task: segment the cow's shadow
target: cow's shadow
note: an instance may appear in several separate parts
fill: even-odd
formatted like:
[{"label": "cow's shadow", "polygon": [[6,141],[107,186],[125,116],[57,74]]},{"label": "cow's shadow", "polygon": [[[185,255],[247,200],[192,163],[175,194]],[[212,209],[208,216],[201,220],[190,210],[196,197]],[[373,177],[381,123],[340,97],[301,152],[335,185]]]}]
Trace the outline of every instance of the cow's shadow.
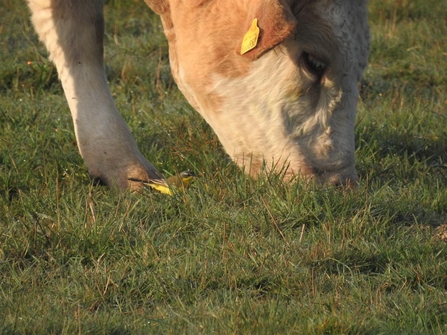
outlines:
[{"label": "cow's shadow", "polygon": [[[412,225],[416,222],[433,227],[443,225],[447,218],[447,203],[443,197],[435,196],[447,187],[447,132],[442,128],[446,117],[433,108],[439,103],[413,105],[411,101],[424,101],[424,95],[428,92],[413,91],[414,87],[408,87],[409,91],[401,92],[408,99],[403,107],[393,103],[393,94],[386,92],[381,96],[380,91],[384,92],[383,82],[364,83],[361,96],[363,100],[359,107],[355,132],[357,167],[361,182],[374,199],[374,206],[380,207],[382,211],[393,213],[393,221],[397,226]],[[428,124],[439,126],[431,132],[427,131],[428,127],[424,122],[426,116]],[[383,196],[374,196],[382,191]]]}]

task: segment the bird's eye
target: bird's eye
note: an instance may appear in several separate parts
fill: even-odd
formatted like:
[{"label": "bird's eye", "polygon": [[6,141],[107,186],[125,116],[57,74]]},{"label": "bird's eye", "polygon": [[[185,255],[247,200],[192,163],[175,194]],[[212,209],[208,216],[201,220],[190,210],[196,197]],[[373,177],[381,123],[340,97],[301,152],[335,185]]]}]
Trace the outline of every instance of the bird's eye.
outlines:
[{"label": "bird's eye", "polygon": [[328,66],[327,63],[316,57],[306,52],[303,52],[302,56],[302,60],[304,65],[305,70],[310,74],[317,77],[317,78],[321,78],[324,74]]}]

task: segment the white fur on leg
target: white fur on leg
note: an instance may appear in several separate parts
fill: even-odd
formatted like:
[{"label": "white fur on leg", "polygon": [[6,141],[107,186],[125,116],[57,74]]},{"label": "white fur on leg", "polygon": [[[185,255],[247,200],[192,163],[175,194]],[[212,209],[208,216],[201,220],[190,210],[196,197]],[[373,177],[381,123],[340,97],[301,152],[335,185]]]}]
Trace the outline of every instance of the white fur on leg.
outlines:
[{"label": "white fur on leg", "polygon": [[50,59],[55,63],[68,103],[72,115],[78,147],[92,177],[98,178],[108,185],[113,185],[121,188],[136,186],[129,179],[146,181],[163,178],[159,172],[142,156],[127,126],[118,111],[109,90],[103,65],[103,1],[79,0],[75,1],[61,0],[29,0],[33,23],[40,38],[50,53]]}]

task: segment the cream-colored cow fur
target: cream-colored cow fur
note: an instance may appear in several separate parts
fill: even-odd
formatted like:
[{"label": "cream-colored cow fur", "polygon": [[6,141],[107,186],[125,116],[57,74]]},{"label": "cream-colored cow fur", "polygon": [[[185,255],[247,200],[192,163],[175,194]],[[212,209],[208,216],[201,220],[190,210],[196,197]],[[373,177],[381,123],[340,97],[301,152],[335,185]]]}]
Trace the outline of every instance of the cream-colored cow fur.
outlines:
[{"label": "cream-colored cow fur", "polygon": [[[145,0],[152,9],[160,15],[169,44],[171,67],[174,78],[187,99],[214,129],[229,155],[250,174],[257,175],[264,168],[284,171],[286,178],[299,174],[335,184],[354,184],[357,179],[354,155],[354,128],[358,81],[367,62],[369,47],[366,0]],[[116,108],[108,88],[102,62],[103,29],[102,0],[28,0],[36,30],[50,52],[50,57],[56,65],[73,118],[79,148],[92,177],[99,178],[109,185],[129,187],[129,180],[144,180],[162,178],[155,168],[139,153],[134,140]],[[242,39],[256,17],[261,33],[255,48],[241,55]]]}]

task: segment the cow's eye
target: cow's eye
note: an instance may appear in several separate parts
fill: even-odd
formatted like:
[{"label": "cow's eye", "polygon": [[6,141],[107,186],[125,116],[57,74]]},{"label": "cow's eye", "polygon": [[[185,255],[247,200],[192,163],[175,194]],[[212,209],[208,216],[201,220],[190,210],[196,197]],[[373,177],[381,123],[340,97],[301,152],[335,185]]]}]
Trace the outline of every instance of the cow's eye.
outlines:
[{"label": "cow's eye", "polygon": [[309,73],[319,78],[321,78],[324,74],[327,68],[327,64],[323,61],[313,56],[306,52],[303,52],[302,57],[305,68]]}]

